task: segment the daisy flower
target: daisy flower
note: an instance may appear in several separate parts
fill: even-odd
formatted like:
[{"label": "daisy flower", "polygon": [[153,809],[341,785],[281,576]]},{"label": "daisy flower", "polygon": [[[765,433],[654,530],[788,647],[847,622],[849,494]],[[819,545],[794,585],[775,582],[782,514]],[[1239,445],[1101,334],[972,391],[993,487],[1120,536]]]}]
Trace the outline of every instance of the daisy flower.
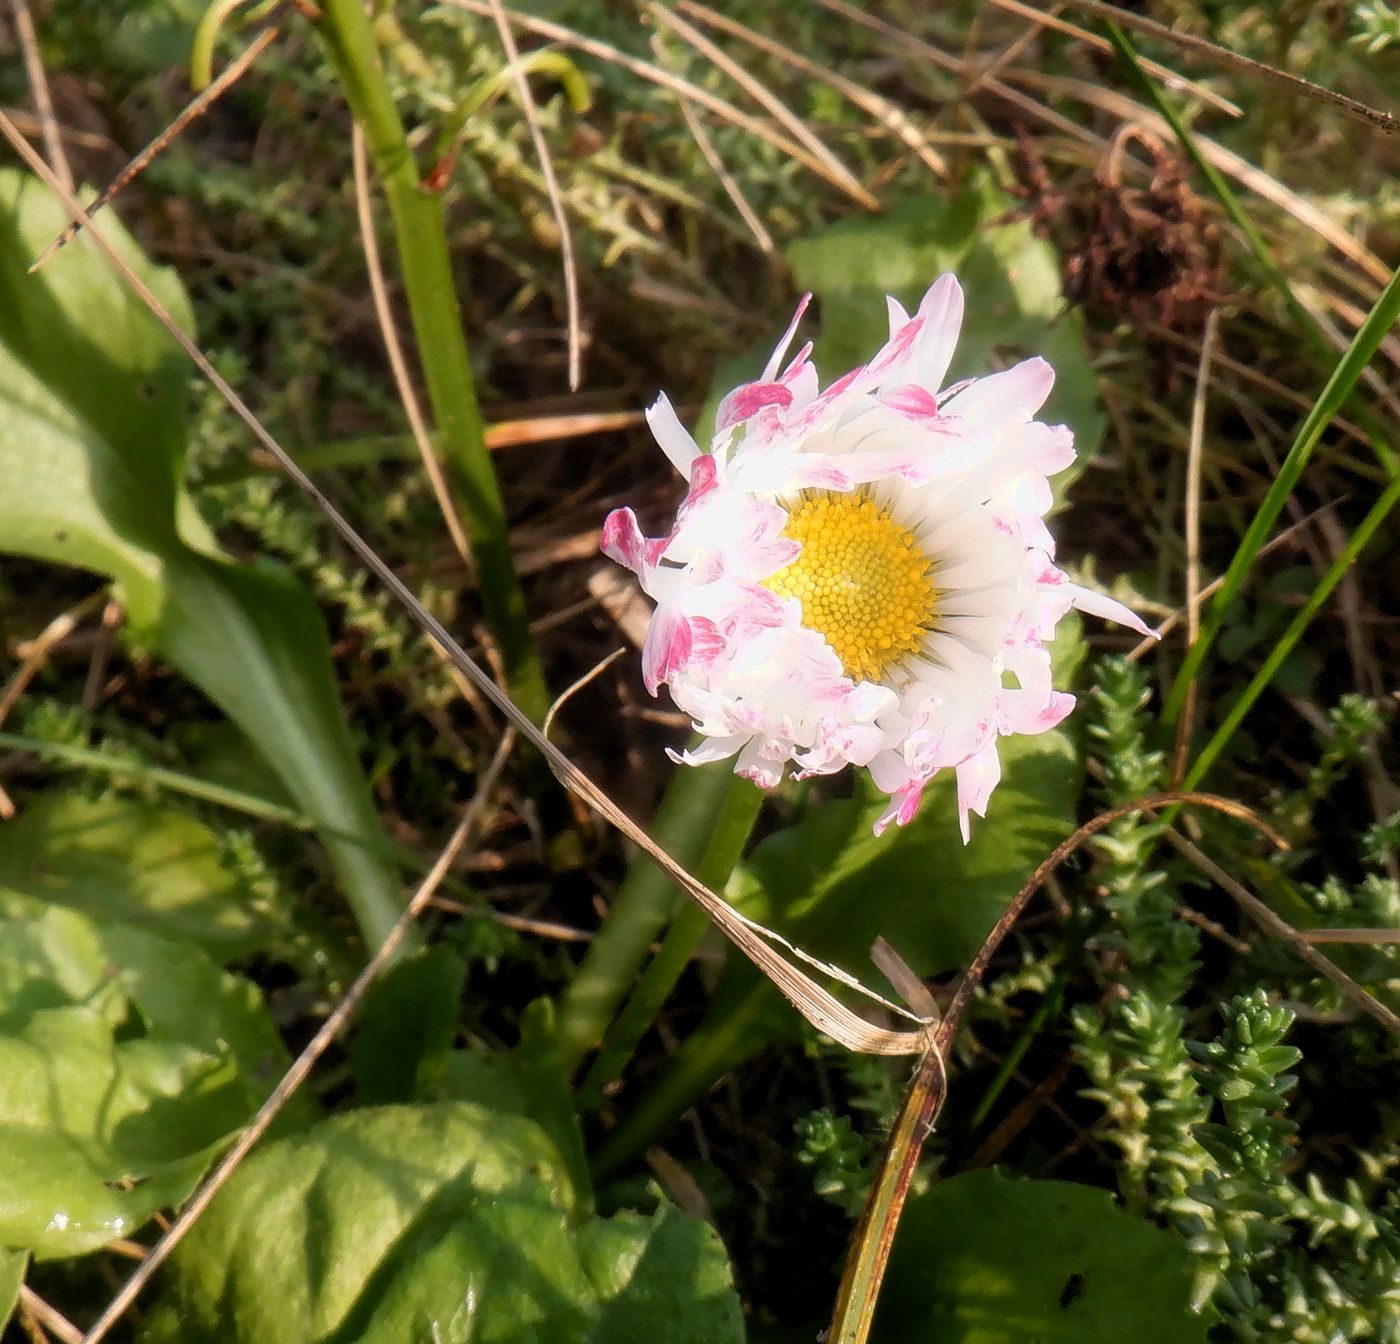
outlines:
[{"label": "daisy flower", "polygon": [[820,390],[809,343],[782,365],[810,296],[806,296],[760,377],[723,398],[709,451],[701,451],[663,394],[646,414],[656,441],[690,486],[667,536],[646,538],[630,508],[613,511],[604,524],[602,550],[633,571],[656,604],[643,647],[643,679],[653,695],[663,683],[704,741],[673,758],[691,765],[734,757],[736,771],[764,788],[775,785],[790,764],[797,778],[864,766],[890,800],[875,829],[913,818],[925,786],[940,770],[954,770],[964,841],[972,812],[982,817],[1000,776],[998,742],[1003,735],[1043,733],[1069,714],[1075,697],[1053,688],[1047,641],[1071,606],[1151,635],[1131,609],[1074,583],[1053,564],[1054,542],[1043,520],[1053,501],[1048,479],[1075,460],[1071,431],[1035,420],[1054,382],[1046,360],[1030,358],[1003,372],[942,386],[963,317],[963,292],[953,275],[943,275],[927,292],[913,317],[889,299],[890,337],[872,359]]}]

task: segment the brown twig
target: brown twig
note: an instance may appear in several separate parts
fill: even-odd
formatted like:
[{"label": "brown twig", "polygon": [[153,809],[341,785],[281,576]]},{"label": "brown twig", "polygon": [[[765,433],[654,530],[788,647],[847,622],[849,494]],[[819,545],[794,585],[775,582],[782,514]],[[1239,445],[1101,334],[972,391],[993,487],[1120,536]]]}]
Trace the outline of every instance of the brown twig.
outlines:
[{"label": "brown twig", "polygon": [[649,3],[646,13],[670,29],[727,75],[764,108],[823,166],[825,176],[871,212],[882,209],[878,201],[810,128],[805,119],[799,116],[759,80],[691,24],[667,7],[657,3]]},{"label": "brown twig", "polygon": [[1126,28],[1141,32],[1236,70],[1268,80],[1305,97],[1328,104],[1349,116],[1387,134],[1400,133],[1400,119],[1341,94],[1314,84],[1300,77],[1222,47],[1206,39],[1178,31],[1143,15],[1095,0],[1065,0],[1069,5]]},{"label": "brown twig", "polygon": [[[507,11],[509,20],[518,27],[609,62],[661,87],[680,93],[738,127],[777,148],[826,180],[833,181],[826,165],[803,146],[773,129],[762,120],[745,113],[702,87],[654,64],[635,57],[601,40],[585,36],[561,24],[514,11]],[[486,17],[491,16],[490,0],[446,0],[454,7]],[[869,198],[867,192],[858,199],[863,206]],[[837,180],[835,184],[845,190],[844,184]]]},{"label": "brown twig", "polygon": [[[81,218],[75,218],[29,267],[31,273],[39,270],[127,185],[139,175],[186,127],[200,116],[248,70],[256,59],[278,36],[279,30],[274,24],[259,31],[244,51],[232,61],[208,87],[199,94],[144,148],[116,175],[108,186],[83,210]],[[73,195],[71,183],[67,187],[67,194]]]},{"label": "brown twig", "polygon": [[[1027,19],[1038,26],[1052,28],[1104,53],[1113,53],[1112,44],[1102,37],[1088,31],[1064,19],[1055,13],[1049,13],[1017,0],[992,0],[999,8]],[[1142,66],[1169,87],[1189,94],[1203,102],[1233,117],[1241,117],[1244,113],[1239,106],[1208,87],[1190,79],[1164,65],[1139,57]],[[1068,0],[1060,0],[1058,9]]]},{"label": "brown twig", "polygon": [[42,1327],[64,1344],[81,1344],[83,1337],[82,1332],[26,1284],[20,1288],[20,1306]]},{"label": "brown twig", "polygon": [[946,159],[928,144],[923,133],[896,104],[873,91],[807,58],[781,42],[694,0],[680,0],[677,8],[712,27],[736,37],[795,70],[806,78],[823,83],[834,89],[873,120],[898,137],[937,176],[946,177],[950,171]]},{"label": "brown twig", "polygon": [[1387,945],[1400,943],[1400,928],[1349,928],[1345,929],[1327,929],[1295,930],[1298,938],[1309,944],[1326,943],[1368,945]]},{"label": "brown twig", "polygon": [[[676,91],[674,95],[688,130],[697,147],[720,182],[723,189],[763,253],[769,256],[775,255],[776,248],[772,238],[720,157],[690,101],[683,93]],[[660,61],[666,57],[658,35],[653,34],[651,44],[654,53]]]},{"label": "brown twig", "polygon": [[1395,1035],[1400,1035],[1400,1017],[1311,945],[1313,941],[1285,921],[1268,906],[1177,831],[1169,828],[1165,836],[1174,847],[1234,898],[1246,915],[1267,932],[1291,945],[1301,959],[1321,975],[1333,982],[1350,1001]]},{"label": "brown twig", "polygon": [[104,603],[107,595],[105,588],[92,593],[67,611],[54,618],[44,630],[20,650],[21,661],[0,695],[0,725],[6,720],[54,648],[70,636],[80,621]]},{"label": "brown twig", "polygon": [[69,191],[74,190],[75,182],[63,143],[63,139],[53,105],[28,0],[10,0],[15,28],[48,162],[58,178]]},{"label": "brown twig", "polygon": [[1282,837],[1252,811],[1238,802],[1215,795],[1196,792],[1163,792],[1102,812],[1081,826],[1055,849],[1036,869],[1014,897],[975,955],[958,984],[936,1033],[936,1043],[946,1054],[957,1031],[961,1018],[992,960],[1030,901],[1053,872],[1089,839],[1122,817],[1146,811],[1154,812],[1185,805],[1204,806],[1249,823],[1282,849],[1288,847]]}]

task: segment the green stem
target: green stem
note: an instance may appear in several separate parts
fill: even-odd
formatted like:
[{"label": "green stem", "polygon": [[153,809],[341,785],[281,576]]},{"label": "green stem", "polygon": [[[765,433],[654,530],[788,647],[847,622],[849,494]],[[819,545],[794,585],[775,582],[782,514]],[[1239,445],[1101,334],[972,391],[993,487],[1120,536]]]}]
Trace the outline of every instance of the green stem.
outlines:
[{"label": "green stem", "polygon": [[741,1001],[721,1019],[688,1036],[662,1076],[599,1146],[592,1163],[595,1181],[601,1184],[627,1167],[720,1077],[748,1056],[768,1035],[764,1030],[767,1009],[787,1006],[768,981],[759,979]]},{"label": "green stem", "polygon": [[[567,1073],[574,1073],[587,1053],[598,1046],[654,941],[675,911],[678,894],[673,884],[648,860],[639,856],[632,863],[589,950],[560,1001],[558,1029],[559,1052]],[[733,791],[755,790],[753,785],[734,776],[729,762],[719,762],[697,768],[681,767],[674,774],[652,824],[652,836],[662,848],[692,873],[704,857],[713,830]]]},{"label": "green stem", "polygon": [[1193,790],[1198,786],[1225,747],[1234,731],[1272,680],[1282,663],[1300,640],[1314,616],[1330,596],[1350,566],[1381,524],[1400,500],[1400,479],[1396,479],[1377,500],[1322,578],[1312,595],[1290,624],[1207,744],[1194,760],[1180,787],[1184,790]]},{"label": "green stem", "polygon": [[530,636],[527,612],[511,555],[507,519],[488,451],[457,299],[441,197],[422,187],[403,125],[390,93],[363,0],[323,0],[320,28],[352,112],[365,133],[369,150],[389,203],[402,276],[418,352],[454,492],[463,501],[465,529],[472,546],[487,622],[498,642],[508,688],[520,709],[541,722],[548,706],[547,689]]},{"label": "green stem", "polygon": [[1212,603],[1197,638],[1188,651],[1163,710],[1163,722],[1169,727],[1176,722],[1186,699],[1187,690],[1199,671],[1224,621],[1226,611],[1242,587],[1254,559],[1291,494],[1322,435],[1400,314],[1400,270],[1387,284],[1311,408],[1237,550],[1220,589]]},{"label": "green stem", "polygon": [[[658,951],[608,1033],[575,1098],[580,1113],[595,1110],[601,1104],[605,1087],[620,1075],[647,1030],[651,1026],[709,927],[709,919],[700,907],[690,902],[678,911]],[[762,804],[762,791],[735,778],[722,803],[695,876],[713,890],[722,890],[741,855]]]}]

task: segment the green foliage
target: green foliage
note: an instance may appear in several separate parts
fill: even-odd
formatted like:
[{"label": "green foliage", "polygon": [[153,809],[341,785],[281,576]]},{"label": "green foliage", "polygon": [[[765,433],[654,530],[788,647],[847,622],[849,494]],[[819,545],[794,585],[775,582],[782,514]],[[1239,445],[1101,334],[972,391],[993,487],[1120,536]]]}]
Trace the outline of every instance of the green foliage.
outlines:
[{"label": "green foliage", "polygon": [[1078,1344],[1115,1344],[1128,1339],[1146,1344],[1205,1344],[1207,1320],[1190,1310],[1191,1263],[1178,1239],[1118,1209],[1107,1192],[1062,1181],[1013,1181],[994,1171],[978,1171],[942,1181],[908,1202],[893,1252],[872,1339],[879,1344],[1023,1344],[1032,1339]]},{"label": "green foliage", "polygon": [[13,890],[0,891],[0,1097],[0,1243],[49,1256],[77,1254],[133,1232],[161,1207],[177,1203],[188,1193],[223,1139],[248,1119],[285,1065],[285,1053],[253,985],[221,971],[200,949],[115,920],[98,920]]},{"label": "green foliage", "polygon": [[[1179,1231],[1197,1261],[1194,1301],[1214,1304],[1237,1340],[1288,1339],[1310,1344],[1368,1338],[1391,1339],[1400,1334],[1400,1303],[1394,1291],[1400,1251],[1400,1204],[1381,1176],[1400,1159],[1391,1141],[1334,1192],[1316,1172],[1295,1180],[1299,1126],[1287,1113],[1301,1052],[1284,1041],[1294,1015],[1256,987],[1222,1005],[1223,1027],[1213,1040],[1187,1039],[1187,1006],[1198,936],[1180,920],[1171,932],[1172,908],[1185,901],[1179,876],[1152,851],[1161,823],[1129,816],[1100,845],[1101,877],[1112,913],[1113,980],[1103,1008],[1080,1007],[1073,1016],[1076,1057],[1093,1084],[1087,1094],[1104,1106],[1103,1136],[1120,1151],[1119,1185],[1134,1206],[1158,1213]],[[1101,754],[1109,798],[1116,802],[1155,787],[1162,759],[1146,747],[1145,680],[1133,666],[1109,660],[1099,666],[1098,720],[1091,728]],[[1310,826],[1312,808],[1357,760],[1365,737],[1378,726],[1372,706],[1350,699],[1330,715],[1332,732],[1297,794],[1281,802],[1280,812]],[[1393,882],[1372,876],[1355,891],[1332,879],[1313,895],[1313,907],[1326,922],[1362,922],[1360,911],[1388,918],[1400,912]],[[1289,954],[1265,942],[1240,968],[1243,977],[1265,975],[1289,993],[1336,1008],[1335,989],[1308,978]],[[1377,975],[1387,974],[1388,958],[1375,952]]]},{"label": "green foliage", "polygon": [[666,1206],[651,1218],[623,1213],[609,1220],[571,1219],[554,1148],[534,1123],[467,1104],[365,1109],[331,1118],[304,1136],[266,1146],[239,1170],[174,1257],[173,1283],[143,1336],[145,1342],[295,1344],[310,1340],[395,1344],[408,1339],[513,1344],[539,1340],[649,1344],[739,1341],[741,1317],[722,1249],[710,1228]]},{"label": "green foliage", "polygon": [[1393,45],[1400,43],[1400,10],[1385,0],[1363,0],[1352,9],[1351,21],[1353,30],[1349,41],[1373,56],[1380,54]]},{"label": "green foliage", "polygon": [[[179,483],[184,456],[187,365],[170,340],[87,238],[79,238],[35,278],[24,274],[29,259],[63,228],[67,215],[41,184],[7,169],[0,178],[0,457],[8,482],[0,509],[6,551],[101,572],[112,577],[135,637],[157,648],[233,718],[271,761],[308,815],[339,831],[373,843],[382,837],[337,699],[323,622],[305,593],[286,573],[266,563],[236,565],[224,558]],[[381,939],[397,913],[398,884],[388,867],[360,843],[326,839],[368,940]],[[97,226],[187,331],[193,325],[188,303],[173,273],[152,267],[109,214]]]},{"label": "green foliage", "polygon": [[871,1143],[855,1131],[848,1117],[836,1115],[824,1108],[800,1118],[793,1127],[799,1146],[794,1155],[798,1164],[812,1169],[813,1192],[820,1198],[840,1208],[854,1218],[864,1201],[870,1180]]},{"label": "green foliage", "polygon": [[56,793],[35,799],[5,828],[5,843],[0,848],[0,885],[26,890],[52,903],[98,918],[120,920],[176,940],[187,940],[221,961],[273,943],[287,929],[285,913],[241,884],[224,862],[221,838],[195,819],[169,807],[116,796],[97,800]]},{"label": "green foliage", "polygon": [[27,1252],[5,1250],[0,1252],[0,1330],[4,1329],[9,1320],[20,1293],[28,1260]]}]

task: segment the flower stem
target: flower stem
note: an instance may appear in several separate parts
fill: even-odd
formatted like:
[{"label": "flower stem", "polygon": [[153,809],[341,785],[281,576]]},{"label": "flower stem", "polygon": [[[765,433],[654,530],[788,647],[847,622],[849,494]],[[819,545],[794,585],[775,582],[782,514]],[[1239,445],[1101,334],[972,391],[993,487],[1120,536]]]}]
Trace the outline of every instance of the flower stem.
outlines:
[{"label": "flower stem", "polygon": [[[683,972],[710,924],[704,910],[693,904],[686,904],[677,912],[659,950],[610,1029],[574,1100],[581,1113],[594,1110],[601,1104],[605,1087],[620,1075]],[[708,845],[695,873],[701,882],[715,890],[723,886],[740,857],[762,803],[762,791],[736,778],[725,797],[711,831]]]},{"label": "flower stem", "polygon": [[465,529],[472,546],[487,623],[499,645],[507,686],[516,703],[537,722],[543,719],[549,697],[529,631],[527,613],[512,558],[505,511],[488,451],[456,294],[441,197],[422,186],[404,128],[388,86],[373,31],[362,0],[323,0],[320,29],[350,108],[364,130],[371,156],[388,200],[409,312],[450,480],[464,510]]},{"label": "flower stem", "polygon": [[[559,1051],[567,1072],[574,1072],[588,1052],[598,1046],[656,937],[676,910],[678,895],[674,886],[649,860],[639,857],[631,865],[590,948],[559,1004]],[[720,762],[696,768],[680,767],[673,776],[653,821],[652,834],[660,846],[691,871],[701,869],[703,878],[711,887],[727,878],[752,827],[762,795],[754,785],[734,775],[728,763]]]},{"label": "flower stem", "polygon": [[600,1144],[591,1163],[595,1181],[600,1184],[623,1171],[686,1111],[719,1077],[748,1057],[770,1037],[768,1013],[788,1008],[780,996],[767,981],[755,977],[755,983],[743,999],[721,1018],[708,1020],[685,1040],[661,1076]]}]

